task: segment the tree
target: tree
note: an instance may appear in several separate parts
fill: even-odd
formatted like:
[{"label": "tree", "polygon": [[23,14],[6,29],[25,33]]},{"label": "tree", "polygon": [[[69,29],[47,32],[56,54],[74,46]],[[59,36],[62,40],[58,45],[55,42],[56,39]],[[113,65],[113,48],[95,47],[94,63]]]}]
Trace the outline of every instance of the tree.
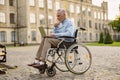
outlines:
[{"label": "tree", "polygon": [[100,33],[100,38],[99,43],[103,43],[104,39],[103,32]]},{"label": "tree", "polygon": [[104,44],[112,44],[113,42],[113,41],[108,31],[107,33],[104,40]]},{"label": "tree", "polygon": [[[113,30],[119,34],[120,30],[120,15],[119,17],[112,21],[107,24],[110,26],[111,26]],[[120,39],[119,36],[118,34],[118,39]]]}]

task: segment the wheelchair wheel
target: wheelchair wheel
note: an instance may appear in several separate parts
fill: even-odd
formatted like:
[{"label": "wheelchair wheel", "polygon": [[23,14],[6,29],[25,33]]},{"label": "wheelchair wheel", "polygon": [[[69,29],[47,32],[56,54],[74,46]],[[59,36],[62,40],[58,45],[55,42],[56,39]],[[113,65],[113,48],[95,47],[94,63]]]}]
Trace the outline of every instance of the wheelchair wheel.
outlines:
[{"label": "wheelchair wheel", "polygon": [[69,71],[67,67],[66,68],[65,59],[65,50],[63,54],[60,50],[59,52],[59,55],[56,55],[56,58],[55,65],[57,69],[63,72],[68,72]]},{"label": "wheelchair wheel", "polygon": [[68,70],[65,64],[65,51],[59,50],[58,53],[54,53],[56,52],[52,50],[49,50],[47,56],[47,61],[51,63],[55,62],[55,65],[57,69],[63,72],[67,72]]},{"label": "wheelchair wheel", "polygon": [[65,60],[66,65],[70,72],[74,73],[75,74],[82,74],[86,72],[90,67],[91,66],[92,58],[91,54],[88,48],[85,46],[81,44],[73,44],[73,45],[69,47],[66,53]]},{"label": "wheelchair wheel", "polygon": [[56,72],[56,69],[53,67],[52,69],[51,66],[49,66],[46,70],[46,74],[50,77],[51,77],[55,76]]},{"label": "wheelchair wheel", "polygon": [[51,63],[54,61],[55,57],[55,53],[51,48],[48,52],[48,53],[46,57],[47,61]]}]

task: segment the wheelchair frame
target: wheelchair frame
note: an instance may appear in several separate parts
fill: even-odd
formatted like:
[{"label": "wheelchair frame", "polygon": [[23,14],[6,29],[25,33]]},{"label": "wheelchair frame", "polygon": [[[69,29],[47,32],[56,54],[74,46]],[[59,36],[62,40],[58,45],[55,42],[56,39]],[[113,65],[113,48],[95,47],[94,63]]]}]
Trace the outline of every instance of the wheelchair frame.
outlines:
[{"label": "wheelchair frame", "polygon": [[[57,48],[51,48],[49,49],[46,57],[47,61],[48,62],[52,63],[51,65],[46,68],[46,72],[49,77],[51,77],[55,76],[56,72],[55,66],[58,70],[59,70],[63,72],[65,72],[69,71],[75,74],[79,74],[77,75],[85,73],[90,67],[91,66],[92,58],[91,54],[88,48],[82,44],[79,44],[76,39],[78,30],[76,30],[75,35],[75,37],[63,36],[58,37],[61,38],[74,39],[74,42],[66,42],[63,40],[58,44]],[[89,61],[86,63],[85,64],[81,62],[80,62],[82,58],[81,56],[82,52],[79,53],[78,50],[79,46],[80,48],[84,48],[83,49],[86,53],[85,52],[86,59],[87,57]],[[79,68],[77,65],[81,65],[79,66],[83,65],[83,67],[87,65],[87,67],[83,71],[81,70],[77,72],[75,68],[75,70],[73,69],[77,66]],[[69,60],[69,56],[72,52],[74,56],[74,61],[70,62]],[[80,58],[77,57],[80,56]],[[41,72],[39,69],[40,73],[41,73]],[[83,57],[85,58],[84,55]],[[87,64],[88,63],[88,66]]]}]

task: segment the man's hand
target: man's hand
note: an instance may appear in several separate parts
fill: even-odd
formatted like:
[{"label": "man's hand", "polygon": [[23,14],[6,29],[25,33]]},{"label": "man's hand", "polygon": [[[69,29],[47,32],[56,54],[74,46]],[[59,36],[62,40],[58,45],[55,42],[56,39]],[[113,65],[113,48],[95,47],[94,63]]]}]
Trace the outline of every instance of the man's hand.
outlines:
[{"label": "man's hand", "polygon": [[53,25],[56,27],[61,23],[59,22],[58,22]]},{"label": "man's hand", "polygon": [[48,36],[53,37],[55,37],[55,35],[56,34],[52,33]]}]

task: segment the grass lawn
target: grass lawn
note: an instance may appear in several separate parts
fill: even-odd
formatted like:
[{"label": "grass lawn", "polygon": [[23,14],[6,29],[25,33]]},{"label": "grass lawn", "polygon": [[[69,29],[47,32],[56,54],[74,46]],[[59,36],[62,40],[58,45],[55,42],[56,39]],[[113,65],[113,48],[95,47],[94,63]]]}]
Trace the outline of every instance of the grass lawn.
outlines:
[{"label": "grass lawn", "polygon": [[120,42],[114,42],[111,44],[106,44],[95,42],[91,43],[86,43],[86,45],[91,46],[119,46],[120,48]]}]

